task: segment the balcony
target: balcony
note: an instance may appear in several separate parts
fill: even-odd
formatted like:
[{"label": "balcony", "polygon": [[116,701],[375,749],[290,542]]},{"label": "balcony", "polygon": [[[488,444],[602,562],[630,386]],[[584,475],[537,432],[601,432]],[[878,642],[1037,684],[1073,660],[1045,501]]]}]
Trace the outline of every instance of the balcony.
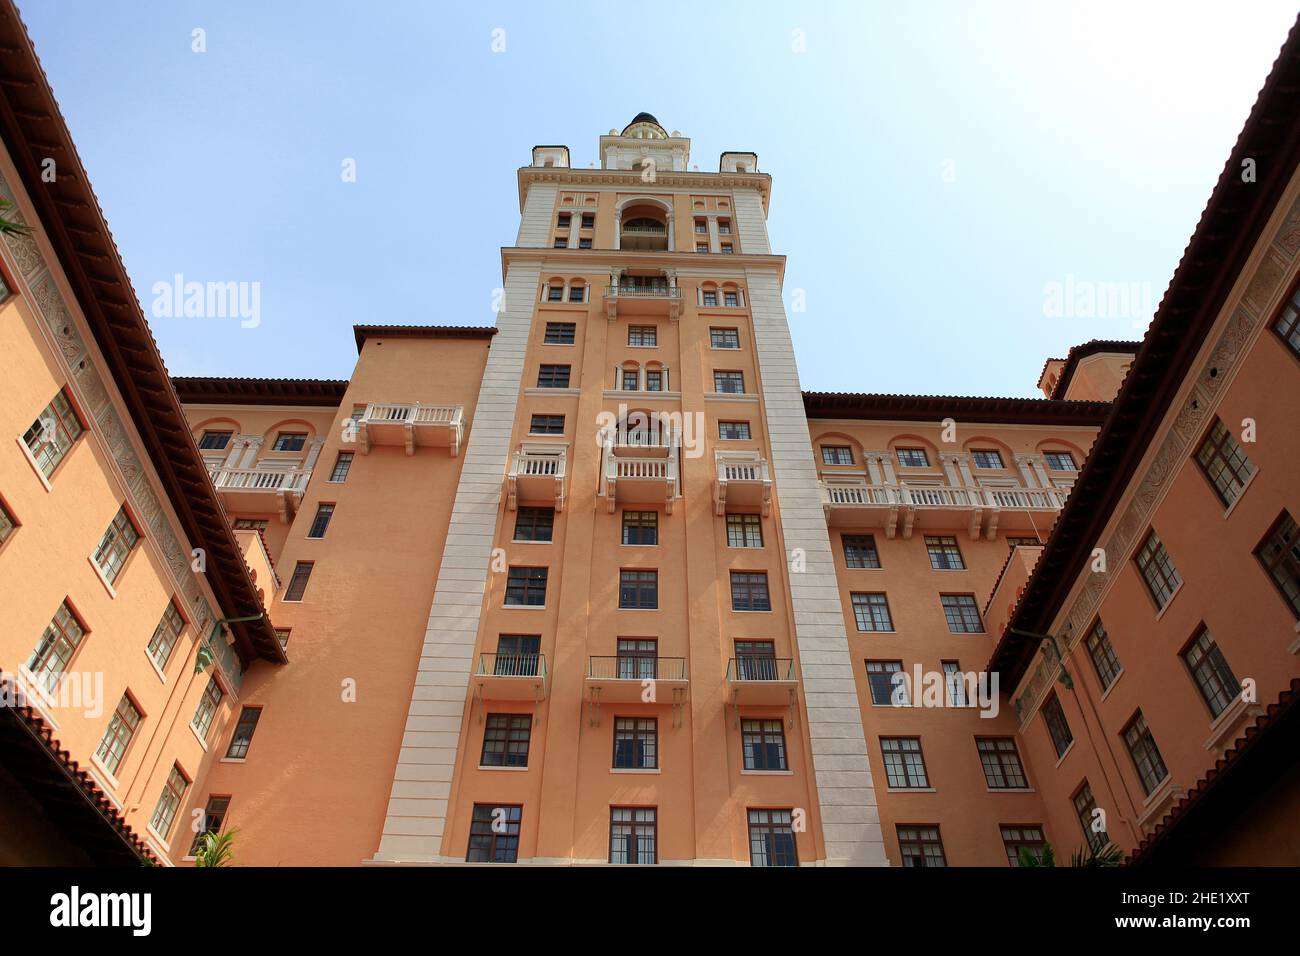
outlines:
[{"label": "balcony", "polygon": [[634,284],[624,283],[608,286],[603,294],[607,319],[614,321],[621,313],[625,315],[666,315],[672,320],[677,320],[680,315],[682,297],[680,288],[666,282],[660,283]]},{"label": "balcony", "polygon": [[481,653],[475,674],[472,679],[475,695],[481,700],[496,700],[511,701],[526,700],[538,702],[547,697],[548,685],[546,662],[543,654],[508,655],[493,653]]},{"label": "balcony", "polygon": [[1017,546],[1011,549],[983,611],[986,628],[992,634],[1001,635],[1007,626],[1042,550],[1042,546]]},{"label": "balcony", "polygon": [[727,670],[727,684],[732,704],[738,705],[789,705],[792,709],[796,705],[798,683],[795,672],[793,659],[779,658],[754,655],[730,659]]},{"label": "balcony", "polygon": [[606,497],[608,512],[612,514],[618,505],[640,504],[654,506],[663,505],[667,514],[672,514],[674,500],[678,495],[678,462],[675,454],[657,455],[613,453],[607,450],[604,456],[605,461],[603,493]]},{"label": "balcony", "polygon": [[463,436],[463,405],[443,405],[372,403],[367,406],[363,416],[357,420],[357,440],[362,454],[369,454],[372,446],[403,446],[407,455],[414,455],[416,447],[444,447],[449,449],[452,457],[458,456]]},{"label": "balcony", "polygon": [[830,527],[883,528],[890,539],[901,533],[904,538],[910,538],[915,527],[926,529],[945,529],[964,525],[972,539],[979,539],[982,530],[987,540],[993,540],[998,530],[1036,532],[1045,537],[1063,504],[1067,493],[1057,488],[981,487],[960,487],[936,484],[875,485],[858,476],[824,477],[820,483],[823,508]]},{"label": "balcony", "polygon": [[249,529],[236,529],[233,533],[240,548],[254,584],[264,607],[269,603],[266,598],[268,590],[273,596],[278,590],[280,581],[267,551],[260,531]]},{"label": "balcony", "polygon": [[554,501],[557,513],[564,511],[567,450],[562,446],[547,447],[535,445],[523,448],[513,454],[506,477],[507,506],[510,511],[517,510],[518,500],[533,501]]},{"label": "balcony", "polygon": [[224,504],[229,511],[248,513],[278,513],[281,521],[286,523],[292,519],[300,504],[311,474],[310,470],[295,468],[283,470],[257,469],[240,469],[219,467],[209,469],[209,474]]},{"label": "balcony", "polygon": [[718,454],[716,461],[717,468],[714,494],[715,512],[718,516],[724,515],[729,508],[748,507],[760,507],[763,516],[769,515],[770,511],[772,483],[767,460],[755,456],[745,457]]},{"label": "balcony", "polygon": [[591,656],[589,660],[589,669],[584,683],[590,711],[590,719],[593,725],[599,725],[599,712],[601,703],[634,703],[672,707],[673,726],[680,726],[683,709],[688,695],[689,682],[686,659],[680,658],[621,656]]}]

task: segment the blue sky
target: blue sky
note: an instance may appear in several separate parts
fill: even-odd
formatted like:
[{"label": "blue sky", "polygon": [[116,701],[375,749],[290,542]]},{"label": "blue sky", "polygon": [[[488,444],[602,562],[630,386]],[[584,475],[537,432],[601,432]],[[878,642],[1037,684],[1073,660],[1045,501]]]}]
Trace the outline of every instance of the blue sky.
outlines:
[{"label": "blue sky", "polygon": [[[493,324],[492,293],[501,283],[498,248],[513,242],[519,214],[514,173],[538,143],[569,144],[575,167],[597,162],[597,137],[644,109],[693,140],[692,163],[714,172],[722,149],[752,150],[774,179],[769,227],[774,250],[789,256],[786,290],[802,289],[807,310],[790,314],[803,387],[822,390],[1031,396],[1044,359],[1086,339],[1140,337],[1172,273],[1296,13],[1294,1],[1236,3],[675,3],[502,3],[326,2],[20,0],[21,10],[142,303],[151,311],[153,284],[181,273],[187,280],[261,283],[260,325],[244,329],[237,318],[154,318],[154,334],[173,374],[347,378],[354,364],[353,323]],[[1133,295],[1119,316],[1049,307],[1049,288],[1119,283]],[[342,182],[341,163],[356,160],[357,182]],[[207,52],[191,51],[193,29],[205,30]],[[491,49],[496,29],[504,30],[505,52]]]}]

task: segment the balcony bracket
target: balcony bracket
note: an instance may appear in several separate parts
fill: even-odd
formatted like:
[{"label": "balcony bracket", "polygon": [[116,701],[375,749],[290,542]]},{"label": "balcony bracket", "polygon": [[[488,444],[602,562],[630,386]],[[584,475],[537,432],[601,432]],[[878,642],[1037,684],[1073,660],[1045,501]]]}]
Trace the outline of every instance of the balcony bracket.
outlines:
[{"label": "balcony bracket", "polygon": [[789,692],[789,700],[790,716],[788,722],[788,726],[791,730],[796,726],[798,709],[797,694],[796,690],[791,688]]},{"label": "balcony bracket", "polygon": [[886,537],[891,540],[894,539],[897,533],[899,513],[899,507],[896,505],[889,508],[885,518],[885,527]]},{"label": "balcony bracket", "polygon": [[903,509],[903,518],[902,535],[905,540],[911,540],[916,514],[916,510],[914,506],[905,506]]},{"label": "balcony bracket", "polygon": [[[985,532],[985,536],[987,540],[991,541],[995,540],[1000,517],[1000,509],[994,508],[989,511],[988,527]],[[972,539],[977,540],[979,536],[978,522],[976,521],[972,526],[971,535]]]},{"label": "balcony bracket", "polygon": [[404,443],[406,455],[412,457],[415,453],[415,427],[412,421],[408,420],[404,424]]},{"label": "balcony bracket", "polygon": [[687,697],[687,693],[686,688],[673,688],[673,726],[677,728],[681,727],[683,722],[684,708]]},{"label": "balcony bracket", "polygon": [[599,699],[600,687],[593,687],[589,689],[588,707],[589,713],[589,726],[597,728],[600,724],[600,701]]}]

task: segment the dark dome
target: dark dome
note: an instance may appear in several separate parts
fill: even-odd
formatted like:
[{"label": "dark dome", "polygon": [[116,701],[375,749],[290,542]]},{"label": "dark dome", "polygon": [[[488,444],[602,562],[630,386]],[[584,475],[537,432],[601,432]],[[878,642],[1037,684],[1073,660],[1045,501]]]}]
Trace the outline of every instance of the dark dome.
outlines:
[{"label": "dark dome", "polygon": [[633,125],[643,122],[647,122],[663,128],[657,119],[653,115],[646,112],[639,112],[628,125],[624,127],[624,132]]}]

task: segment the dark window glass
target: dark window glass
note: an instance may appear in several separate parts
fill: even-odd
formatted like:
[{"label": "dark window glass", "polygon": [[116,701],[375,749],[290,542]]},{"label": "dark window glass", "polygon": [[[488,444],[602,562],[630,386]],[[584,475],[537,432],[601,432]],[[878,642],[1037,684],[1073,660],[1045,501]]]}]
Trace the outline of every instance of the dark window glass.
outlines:
[{"label": "dark window glass", "polygon": [[1072,798],[1073,804],[1087,843],[1094,854],[1100,852],[1109,842],[1109,835],[1101,825],[1102,816],[1095,813],[1097,806],[1089,784],[1085,781]]},{"label": "dark window glass", "polygon": [[298,433],[282,432],[278,434],[273,446],[273,451],[284,452],[300,451],[304,448],[307,437],[306,433]]},{"label": "dark window glass", "polygon": [[719,431],[720,439],[725,440],[750,440],[751,436],[750,423],[746,421],[742,422],[719,422]]},{"label": "dark window glass", "polygon": [[906,867],[923,868],[946,867],[946,860],[938,827],[929,825],[898,825],[897,829],[902,865]]},{"label": "dark window glass", "polygon": [[348,475],[354,456],[354,452],[339,452],[329,479],[331,482],[340,483],[345,481]]},{"label": "dark window glass", "polygon": [[550,364],[542,364],[539,369],[537,388],[568,388],[570,383],[570,373],[571,369],[570,365]]},{"label": "dark window glass", "polygon": [[620,575],[619,608],[638,609],[657,609],[657,570],[646,571],[621,570]]},{"label": "dark window glass", "polygon": [[[902,706],[908,703],[907,685],[903,679],[895,676],[904,674],[901,661],[881,661],[867,660],[866,665],[872,705],[895,705]],[[898,700],[894,700],[897,693]]]},{"label": "dark window glass", "polygon": [[791,810],[763,809],[750,809],[747,814],[751,856],[751,865],[757,867],[793,867],[798,865],[796,842],[792,827],[792,814]]},{"label": "dark window glass", "polygon": [[226,755],[229,758],[246,758],[250,745],[262,712],[262,708],[245,706],[241,710],[240,716],[233,732]]},{"label": "dark window glass", "polygon": [[499,863],[517,863],[519,838],[523,806],[508,805],[474,804],[472,815],[469,841],[466,858],[467,862]]},{"label": "dark window glass", "polygon": [[952,536],[924,536],[925,543],[932,568],[940,570],[960,570],[966,567],[956,538]]},{"label": "dark window glass", "polygon": [[1145,540],[1136,558],[1136,562],[1144,582],[1158,609],[1163,609],[1181,582],[1181,579],[1168,554],[1156,533],[1152,530]]},{"label": "dark window glass", "polygon": [[731,584],[732,606],[734,611],[771,611],[771,606],[766,572],[730,572]]},{"label": "dark window glass", "polygon": [[842,535],[842,543],[847,568],[864,569],[879,569],[881,565],[873,535],[847,535]]},{"label": "dark window glass", "polygon": [[1058,758],[1063,756],[1073,742],[1073,737],[1061,704],[1057,696],[1053,693],[1043,705],[1042,710],[1043,718]]},{"label": "dark window glass", "polygon": [[1272,527],[1262,543],[1256,548],[1255,555],[1277,587],[1296,617],[1300,619],[1300,529],[1290,514],[1284,511]]},{"label": "dark window glass", "polygon": [[727,514],[725,519],[729,547],[740,548],[761,548],[763,544],[761,518],[758,514]]},{"label": "dark window glass", "polygon": [[[733,328],[710,328],[711,347],[717,349],[736,349],[740,348],[738,330]],[[727,293],[734,298],[735,293]],[[731,302],[727,304],[735,304]]]},{"label": "dark window glass", "polygon": [[205,431],[200,439],[199,446],[200,450],[221,450],[226,448],[233,434],[231,431]]},{"label": "dark window glass", "polygon": [[1015,743],[1014,738],[977,738],[977,748],[989,789],[1027,789],[1027,783]]},{"label": "dark window glass", "polygon": [[1203,626],[1184,651],[1182,656],[1195,682],[1213,717],[1217,717],[1241,694],[1242,688],[1209,630]]},{"label": "dark window glass", "polygon": [[1049,468],[1060,471],[1076,471],[1078,466],[1070,452],[1063,452],[1049,451],[1044,453],[1045,458]]},{"label": "dark window glass", "polygon": [[974,597],[967,594],[941,594],[941,603],[951,633],[982,633],[984,629]]},{"label": "dark window glass", "polygon": [[1004,468],[1004,463],[999,451],[995,450],[972,450],[972,456],[976,468],[985,469],[1000,469]]},{"label": "dark window glass", "polygon": [[740,394],[744,393],[744,385],[743,374],[738,371],[717,371],[713,372],[714,379],[715,393]]},{"label": "dark window glass", "polygon": [[540,653],[540,635],[515,635],[503,634],[498,637],[497,649],[494,657],[493,674],[499,676],[535,676],[539,673]]},{"label": "dark window glass", "polygon": [[550,542],[553,538],[554,508],[548,507],[519,507],[516,513],[514,541]]},{"label": "dark window glass", "polygon": [[547,322],[545,328],[544,343],[549,344],[571,345],[575,343],[576,335],[576,323],[568,322]]},{"label": "dark window glass", "polygon": [[94,554],[93,561],[110,584],[115,582],[131,551],[139,539],[139,535],[123,506],[117,513],[104,534]]},{"label": "dark window glass", "polygon": [[900,466],[907,467],[929,467],[928,455],[925,449],[919,448],[896,448],[897,456]]},{"label": "dark window glass", "polygon": [[210,796],[205,808],[202,827],[197,831],[189,852],[189,856],[195,856],[208,834],[219,834],[223,825],[229,808],[230,798],[223,796]]},{"label": "dark window glass", "polygon": [[560,415],[536,414],[531,416],[530,433],[535,435],[548,434],[564,434],[565,417]]},{"label": "dark window glass", "polygon": [[1293,353],[1300,357],[1300,286],[1297,287],[1289,301],[1283,306],[1272,325],[1272,329],[1282,342],[1288,346]]},{"label": "dark window glass", "polygon": [[779,719],[746,719],[741,721],[742,744],[744,768],[750,770],[783,771],[788,769],[786,754],[784,732],[784,721]]},{"label": "dark window glass", "polygon": [[1020,867],[1020,858],[1022,851],[1037,859],[1041,859],[1046,849],[1046,841],[1040,825],[1022,825],[1014,826],[1002,825],[1000,829],[1009,865],[1013,867]]},{"label": "dark window glass", "polygon": [[610,864],[649,865],[657,862],[657,824],[655,808],[641,808],[615,807],[610,811]]},{"label": "dark window glass", "polygon": [[1196,460],[1223,504],[1232,505],[1256,470],[1236,440],[1219,419],[1214,424],[1196,452]]},{"label": "dark window glass", "polygon": [[1102,622],[1098,620],[1086,640],[1087,648],[1102,689],[1107,690],[1118,677],[1122,668]]},{"label": "dark window glass", "polygon": [[80,420],[64,392],[60,390],[24,434],[23,441],[44,476],[48,479],[74,443],[84,430]]},{"label": "dark window glass", "polygon": [[651,511],[622,511],[622,545],[657,545],[657,512]]},{"label": "dark window glass", "polygon": [[895,789],[927,789],[929,784],[919,737],[882,737],[880,741],[888,786]]},{"label": "dark window glass", "polygon": [[657,720],[653,718],[616,718],[614,722],[613,748],[613,761],[612,766],[616,769],[657,769]]},{"label": "dark window glass", "polygon": [[1139,710],[1121,734],[1131,757],[1145,793],[1149,796],[1161,782],[1168,776],[1168,772],[1151,732]]},{"label": "dark window glass", "polygon": [[480,766],[527,767],[532,721],[532,714],[491,714],[486,719]]},{"label": "dark window glass", "polygon": [[284,601],[302,601],[313,569],[313,562],[297,562],[284,596]]},{"label": "dark window glass", "polygon": [[823,464],[834,465],[852,465],[854,460],[851,447],[846,446],[830,446],[822,445],[821,450]]},{"label": "dark window glass", "polygon": [[508,570],[505,602],[506,606],[544,606],[548,574],[548,567],[521,567],[511,566]]},{"label": "dark window glass", "polygon": [[318,509],[312,524],[307,535],[310,538],[323,538],[329,525],[335,506],[331,504],[318,504]]}]

